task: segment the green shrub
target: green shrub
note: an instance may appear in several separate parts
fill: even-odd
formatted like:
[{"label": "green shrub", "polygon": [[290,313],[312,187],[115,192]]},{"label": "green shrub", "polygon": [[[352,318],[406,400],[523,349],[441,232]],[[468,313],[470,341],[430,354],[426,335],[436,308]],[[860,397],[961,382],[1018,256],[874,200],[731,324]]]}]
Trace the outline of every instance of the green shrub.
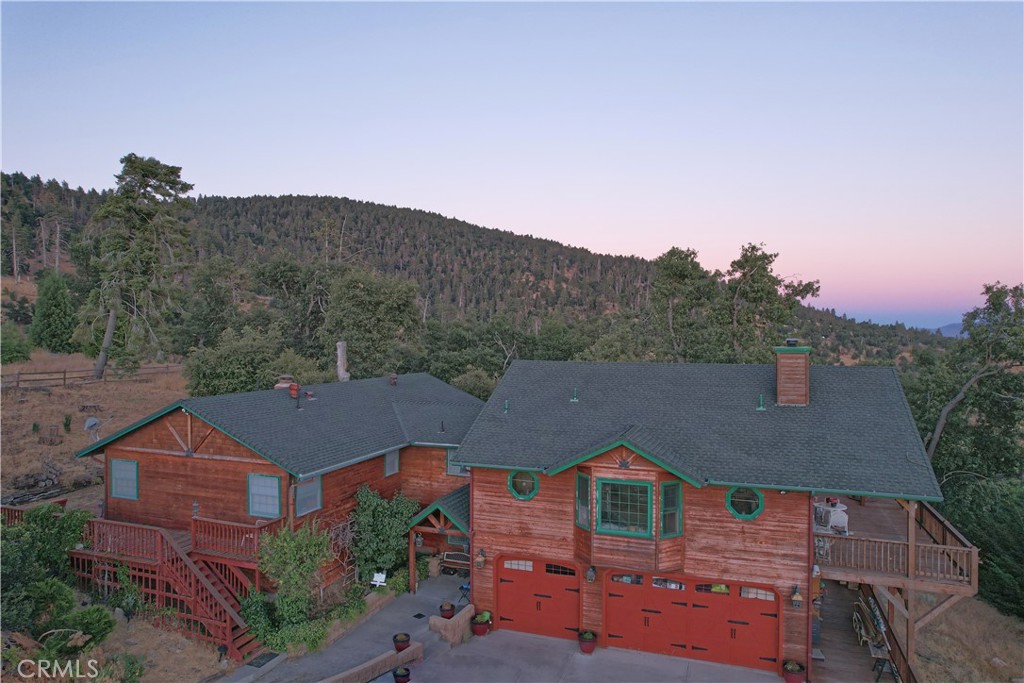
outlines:
[{"label": "green shrub", "polygon": [[388,588],[394,593],[397,594],[408,592],[409,588],[409,573],[407,568],[403,567],[392,572],[386,583]]},{"label": "green shrub", "polygon": [[97,678],[104,681],[116,681],[120,683],[139,683],[145,671],[145,658],[126,653],[110,657],[99,670]]},{"label": "green shrub", "polygon": [[385,499],[364,484],[356,493],[357,506],[353,514],[358,533],[352,551],[361,572],[377,572],[401,565],[406,555],[408,527],[409,522],[419,509],[418,503],[398,493],[390,500]]},{"label": "green shrub", "polygon": [[426,580],[429,576],[429,558],[425,557],[419,557],[416,561],[416,565],[417,579],[420,581]]},{"label": "green shrub", "polygon": [[32,632],[35,637],[44,632],[62,625],[68,615],[74,607],[74,596],[71,588],[61,581],[54,578],[48,578],[32,584],[25,590],[27,597],[32,601]]},{"label": "green shrub", "polygon": [[87,644],[88,648],[103,641],[115,628],[116,621],[111,613],[102,606],[95,605],[73,612],[67,616],[64,622],[64,627],[79,630],[91,637]]},{"label": "green shrub", "polygon": [[0,363],[6,364],[26,361],[30,359],[32,347],[30,343],[19,329],[11,323],[3,322],[0,326]]}]

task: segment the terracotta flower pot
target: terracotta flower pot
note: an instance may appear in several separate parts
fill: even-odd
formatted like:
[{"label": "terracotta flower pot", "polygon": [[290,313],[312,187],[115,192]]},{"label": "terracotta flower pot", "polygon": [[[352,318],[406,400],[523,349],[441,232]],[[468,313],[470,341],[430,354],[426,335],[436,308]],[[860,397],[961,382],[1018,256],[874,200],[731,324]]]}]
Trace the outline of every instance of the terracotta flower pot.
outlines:
[{"label": "terracotta flower pot", "polygon": [[406,667],[396,667],[392,672],[394,683],[408,683],[411,679],[411,671]]},{"label": "terracotta flower pot", "polygon": [[396,652],[400,652],[406,649],[410,646],[410,635],[407,633],[398,633],[393,635],[393,644]]},{"label": "terracotta flower pot", "polygon": [[474,636],[483,636],[487,634],[490,629],[491,624],[488,622],[478,623],[480,622],[471,622],[471,630]]},{"label": "terracotta flower pot", "polygon": [[442,604],[439,608],[441,616],[446,619],[450,619],[454,617],[455,613],[455,607],[449,603],[447,604]]},{"label": "terracotta flower pot", "polygon": [[783,678],[786,683],[804,683],[806,676],[806,669],[802,668],[798,671],[791,671],[784,668],[783,671]]},{"label": "terracotta flower pot", "polygon": [[[583,654],[592,654],[596,648],[597,640],[593,633],[588,631],[580,632],[578,639],[580,650]],[[584,638],[583,633],[590,633],[591,637],[589,638]]]}]

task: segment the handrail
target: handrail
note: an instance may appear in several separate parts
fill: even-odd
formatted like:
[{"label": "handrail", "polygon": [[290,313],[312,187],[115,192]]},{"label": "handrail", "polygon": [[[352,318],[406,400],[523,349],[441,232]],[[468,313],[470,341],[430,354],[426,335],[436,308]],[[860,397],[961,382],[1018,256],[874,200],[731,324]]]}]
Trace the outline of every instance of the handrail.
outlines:
[{"label": "handrail", "polygon": [[262,521],[252,525],[194,516],[191,522],[191,533],[192,551],[203,552],[219,555],[247,558],[253,561],[258,561],[262,534],[267,531],[275,531],[284,521],[283,517],[272,520]]},{"label": "handrail", "polygon": [[202,602],[211,618],[217,618],[216,610],[195,589],[195,581],[200,584],[226,616],[239,625],[245,626],[245,621],[231,606],[165,529],[152,526],[92,518],[86,528],[86,539],[92,543],[88,550],[94,553],[156,562],[172,570],[175,578],[186,592]]},{"label": "handrail", "polygon": [[[957,541],[963,548],[973,548],[973,544],[965,537],[932,506],[928,502],[921,501],[915,514],[915,519],[917,523],[928,535],[934,542],[940,545],[953,545],[948,541],[952,539]],[[937,538],[936,533],[941,533]],[[937,524],[938,529],[934,528]]]},{"label": "handrail", "polygon": [[846,536],[831,534],[815,534],[816,562],[823,567],[873,572],[911,578],[917,578],[949,583],[974,585],[977,579],[977,548],[931,544],[916,544],[913,577],[909,573],[908,557],[910,547],[908,542],[859,536]]},{"label": "handrail", "polygon": [[[903,683],[917,683],[920,679],[917,675],[899,642],[899,638],[895,636],[893,629],[886,616],[884,610],[878,610],[875,614],[880,617],[888,633],[893,633],[893,638],[887,640],[889,647],[889,656],[893,666],[898,672]],[[867,604],[869,598],[875,598],[873,588],[866,584],[861,583],[859,591]]]}]

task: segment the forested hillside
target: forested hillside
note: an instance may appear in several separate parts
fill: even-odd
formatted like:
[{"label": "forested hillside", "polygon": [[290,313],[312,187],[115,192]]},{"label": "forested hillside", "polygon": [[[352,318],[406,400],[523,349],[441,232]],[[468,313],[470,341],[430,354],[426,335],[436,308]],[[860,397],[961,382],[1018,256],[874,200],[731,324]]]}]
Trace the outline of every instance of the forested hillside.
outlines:
[{"label": "forested hillside", "polygon": [[[275,296],[296,294],[270,272],[300,264],[327,297],[326,274],[351,266],[414,283],[419,320],[486,322],[498,317],[535,336],[547,320],[570,324],[619,314],[643,317],[649,313],[655,262],[635,257],[601,255],[551,241],[480,227],[438,214],[340,198],[299,196],[232,198],[199,196],[185,205],[179,217],[188,227],[187,248],[175,257],[185,266],[177,277],[186,285],[198,276],[229,281],[234,305],[272,304]],[[83,238],[92,216],[111,191],[72,189],[65,183],[17,173],[2,175],[4,231],[2,235],[3,273],[27,275],[57,266],[69,274],[75,265],[80,280],[69,283],[83,297],[91,274],[89,245]],[[918,345],[941,345],[944,341],[930,333],[894,325],[861,323],[798,303],[795,322],[782,333],[795,334],[814,346],[819,363],[892,362]],[[196,272],[219,256],[217,273]],[[315,294],[306,303],[324,307]],[[187,352],[189,343],[170,351]]]}]

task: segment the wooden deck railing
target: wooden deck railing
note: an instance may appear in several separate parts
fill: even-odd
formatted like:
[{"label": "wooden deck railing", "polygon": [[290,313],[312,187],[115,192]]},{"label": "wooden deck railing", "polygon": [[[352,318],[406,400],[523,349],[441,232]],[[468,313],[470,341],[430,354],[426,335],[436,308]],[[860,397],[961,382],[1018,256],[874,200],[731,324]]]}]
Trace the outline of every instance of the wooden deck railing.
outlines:
[{"label": "wooden deck railing", "polygon": [[860,536],[845,536],[830,534],[815,534],[816,561],[824,570],[828,568],[848,570],[967,586],[976,586],[977,579],[978,553],[977,548],[971,547],[925,544],[916,544],[913,576],[909,576],[908,563],[909,544],[904,541],[893,541]]},{"label": "wooden deck railing", "polygon": [[229,522],[196,516],[192,518],[191,527],[192,552],[205,553],[249,561],[254,564],[258,562],[262,532],[276,532],[284,522],[284,518],[257,523],[252,525]]},{"label": "wooden deck railing", "polygon": [[[889,657],[892,665],[899,673],[902,683],[918,683],[919,679],[917,675],[899,642],[899,637],[887,638],[889,646]],[[872,587],[866,584],[860,584],[860,593],[865,603],[870,604],[870,599],[876,599]],[[893,633],[892,625],[888,622],[884,610],[879,609],[876,614],[881,618],[887,633]]]},{"label": "wooden deck railing", "polygon": [[155,604],[160,612],[158,618],[163,624],[197,639],[227,646],[229,655],[236,659],[241,659],[240,653],[233,649],[233,632],[237,627],[245,628],[245,622],[166,530],[155,527],[92,518],[86,527],[83,547],[70,552],[76,575],[102,587],[117,588],[115,567],[125,565],[148,602]]},{"label": "wooden deck railing", "polygon": [[17,507],[2,505],[4,506],[0,506],[0,515],[2,515],[2,520],[4,524],[9,526],[12,525],[19,524],[24,520],[25,509]]},{"label": "wooden deck railing", "polygon": [[917,507],[915,514],[915,519],[918,525],[931,539],[936,544],[944,546],[958,546],[964,548],[972,548],[973,546],[965,537],[932,506],[922,500]]}]

